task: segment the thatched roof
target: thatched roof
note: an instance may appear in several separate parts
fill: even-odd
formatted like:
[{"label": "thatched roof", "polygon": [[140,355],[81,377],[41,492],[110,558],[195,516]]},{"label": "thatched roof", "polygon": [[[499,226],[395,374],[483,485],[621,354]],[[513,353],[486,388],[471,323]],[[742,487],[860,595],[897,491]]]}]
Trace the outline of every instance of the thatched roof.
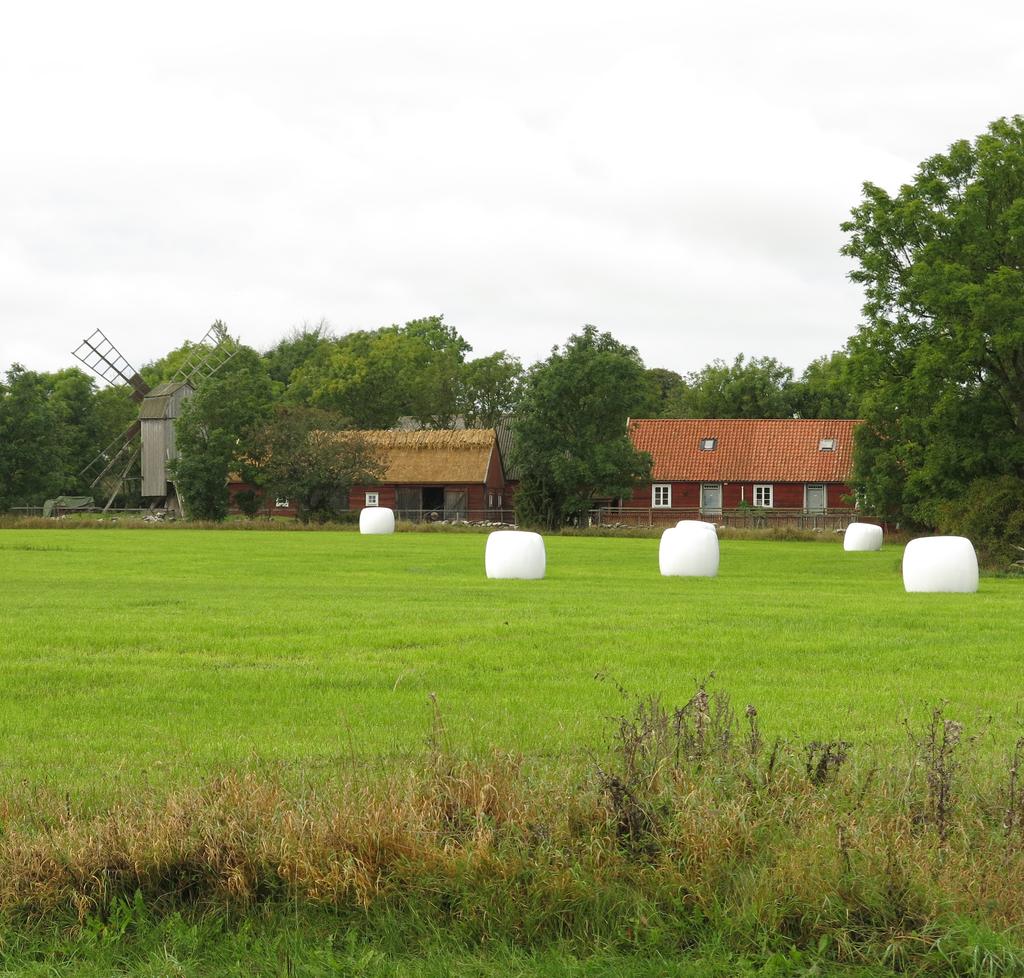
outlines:
[{"label": "thatched roof", "polygon": [[369,430],[341,433],[358,436],[382,451],[386,461],[386,470],[379,482],[412,484],[433,483],[482,483],[486,481],[488,465],[496,437],[494,429],[470,429],[456,430],[439,430],[401,431]]}]

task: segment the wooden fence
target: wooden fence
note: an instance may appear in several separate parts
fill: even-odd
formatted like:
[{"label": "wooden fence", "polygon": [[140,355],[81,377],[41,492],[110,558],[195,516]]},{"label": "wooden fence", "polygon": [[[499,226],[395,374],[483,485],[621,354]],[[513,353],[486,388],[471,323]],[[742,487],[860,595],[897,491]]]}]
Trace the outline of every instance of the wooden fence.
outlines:
[{"label": "wooden fence", "polygon": [[457,522],[480,523],[488,522],[506,524],[516,524],[516,518],[514,510],[507,508],[470,509],[437,507],[433,509],[395,508],[396,519],[414,522]]},{"label": "wooden fence", "polygon": [[674,526],[679,520],[699,520],[731,527],[748,529],[789,527],[799,529],[828,531],[843,530],[858,519],[858,511],[851,509],[829,509],[814,512],[803,509],[763,508],[746,507],[708,512],[693,508],[616,507],[608,506],[592,511],[590,515],[592,525],[603,526],[659,527]]}]

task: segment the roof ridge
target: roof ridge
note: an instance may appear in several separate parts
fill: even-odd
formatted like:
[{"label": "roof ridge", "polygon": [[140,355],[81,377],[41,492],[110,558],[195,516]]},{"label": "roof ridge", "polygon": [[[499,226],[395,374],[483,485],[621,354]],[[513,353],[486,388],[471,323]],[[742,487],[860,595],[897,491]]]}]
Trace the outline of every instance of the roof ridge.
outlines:
[{"label": "roof ridge", "polygon": [[647,423],[697,423],[701,422],[728,423],[743,423],[752,424],[778,422],[795,423],[833,423],[856,424],[863,423],[863,419],[827,418],[762,418],[758,419],[740,418],[629,418],[630,423],[642,422]]}]

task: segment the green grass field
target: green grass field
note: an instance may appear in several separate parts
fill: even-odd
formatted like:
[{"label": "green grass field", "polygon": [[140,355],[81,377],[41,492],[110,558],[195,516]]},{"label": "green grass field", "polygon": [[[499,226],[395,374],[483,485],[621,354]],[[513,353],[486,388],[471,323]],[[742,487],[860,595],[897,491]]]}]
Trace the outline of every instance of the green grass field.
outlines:
[{"label": "green grass field", "polygon": [[1024,581],[986,576],[977,595],[907,595],[901,586],[899,548],[845,555],[838,541],[811,543],[724,540],[718,579],[662,579],[657,572],[657,540],[548,537],[548,577],[543,582],[490,582],[483,577],[483,535],[401,533],[391,537],[361,537],[354,533],[224,533],[186,530],[0,531],[0,659],[2,778],[97,796],[124,784],[191,781],[216,770],[266,759],[291,764],[312,777],[354,754],[363,759],[420,751],[431,726],[430,693],[436,693],[448,736],[467,752],[498,746],[539,758],[582,756],[607,732],[607,717],[623,705],[613,683],[594,679],[603,672],[630,690],[685,702],[698,679],[712,672],[737,705],[755,703],[770,735],[886,744],[902,737],[901,717],[947,698],[950,712],[968,723],[991,713],[999,723],[1014,723],[1024,700]]},{"label": "green grass field", "polygon": [[[763,976],[1019,975],[1024,972],[1021,940],[1024,798],[1005,752],[1022,733],[1024,580],[986,576],[974,595],[906,595],[899,575],[900,549],[845,555],[839,543],[723,539],[719,578],[661,579],[655,539],[548,537],[548,578],[538,582],[487,581],[483,572],[484,536],[476,533],[216,532],[175,528],[0,531],[0,974],[290,975]],[[630,733],[613,749],[614,715],[647,716],[618,690],[682,705],[711,672],[740,713],[753,702],[765,737],[756,747],[741,715],[738,741],[708,740],[710,754],[662,756],[656,777],[638,776]],[[995,718],[988,761],[980,764],[966,740],[953,759],[932,749],[960,728],[938,718],[931,744],[911,746],[901,722],[908,713],[919,736],[929,707],[943,702],[969,733]],[[802,749],[810,741],[853,741],[861,755],[835,773],[816,777]],[[935,809],[939,784],[949,787],[950,811]],[[645,816],[623,836],[623,813]]]}]

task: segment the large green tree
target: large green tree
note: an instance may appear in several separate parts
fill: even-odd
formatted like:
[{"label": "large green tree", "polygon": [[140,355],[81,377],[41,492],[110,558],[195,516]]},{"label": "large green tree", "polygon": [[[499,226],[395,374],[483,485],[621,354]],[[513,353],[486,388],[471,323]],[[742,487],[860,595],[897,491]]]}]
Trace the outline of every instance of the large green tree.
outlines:
[{"label": "large green tree", "polygon": [[63,477],[62,492],[73,494],[92,494],[96,491],[89,486],[89,478],[81,476],[82,471],[119,436],[124,433],[137,416],[138,406],[132,401],[128,390],[123,387],[108,387],[97,391],[93,380],[77,368],[68,368],[46,376],[50,400],[56,421]]},{"label": "large green tree", "polygon": [[854,480],[862,499],[875,513],[905,517],[927,526],[937,525],[945,501],[966,494],[973,479],[1024,475],[1024,116],[997,121],[973,141],[962,140],[922,163],[913,178],[894,195],[871,183],[864,184],[862,200],[843,227],[850,237],[842,251],[858,263],[850,277],[865,287],[865,323],[849,343],[851,366],[865,394],[861,406],[866,423],[858,432]]},{"label": "large green tree", "polygon": [[322,409],[348,417],[357,428],[391,428],[401,416],[410,416],[431,427],[447,427],[460,413],[462,390],[462,370],[469,344],[438,315],[376,330],[354,332],[318,346],[306,361],[292,373],[287,394],[288,401]]},{"label": "large green tree", "polygon": [[790,405],[795,415],[801,418],[831,418],[854,419],[859,417],[861,391],[851,366],[849,354],[844,350],[812,361],[806,368],[800,378],[789,386]]},{"label": "large green tree", "polygon": [[30,371],[16,364],[7,373],[6,382],[0,385],[0,501],[6,505],[37,505],[49,496],[61,494],[91,494],[95,492],[81,472],[128,427],[137,415],[137,407],[123,388],[107,388],[97,391],[93,380],[76,367],[52,373]]},{"label": "large green tree", "polygon": [[636,350],[589,325],[529,371],[515,421],[516,445],[513,461],[522,470],[522,480],[515,501],[522,522],[554,528],[589,509],[595,499],[626,496],[635,484],[650,477],[650,457],[633,449],[625,424],[646,396],[644,366]]},{"label": "large green tree", "polygon": [[228,505],[228,478],[232,470],[244,466],[250,452],[252,435],[268,418],[272,402],[272,384],[261,356],[250,348],[241,345],[236,354],[213,376],[201,382],[195,394],[184,402],[180,416],[176,423],[177,445],[180,455],[171,469],[187,515],[196,519],[219,520],[226,516]]},{"label": "large green tree", "polygon": [[680,373],[664,368],[648,368],[645,372],[645,384],[646,396],[637,409],[639,417],[658,418],[674,416],[675,405],[684,392],[685,383]]},{"label": "large green tree", "polygon": [[314,326],[307,323],[294,329],[263,354],[269,376],[275,384],[277,391],[283,391],[287,388],[293,373],[311,359],[322,346],[326,346],[333,338],[329,323],[323,318]]},{"label": "large green tree", "polygon": [[172,381],[179,372],[199,349],[201,344],[187,339],[178,347],[170,351],[158,359],[145,364],[139,369],[139,374],[150,388],[165,382]]},{"label": "large green tree", "polygon": [[513,414],[517,407],[521,395],[524,373],[521,361],[502,350],[492,355],[467,361],[462,368],[462,413],[468,426],[485,428],[494,427],[505,417]]},{"label": "large green tree", "polygon": [[346,419],[314,408],[277,405],[268,421],[254,432],[250,440],[250,457],[253,481],[270,497],[286,497],[296,505],[299,519],[305,522],[331,519],[347,506],[347,492],[352,485],[374,483],[383,475],[385,466],[380,451],[355,432],[347,431]]},{"label": "large green tree", "polygon": [[59,494],[64,480],[60,420],[52,402],[50,377],[27,369],[15,363],[7,372],[4,382],[0,384],[0,510],[21,505],[40,505],[47,497]]},{"label": "large green tree", "polygon": [[669,400],[670,416],[684,418],[781,418],[791,416],[793,411],[791,391],[793,370],[771,357],[754,357],[748,360],[740,353],[731,364],[717,358],[701,370],[688,374],[681,385],[676,388]]}]

